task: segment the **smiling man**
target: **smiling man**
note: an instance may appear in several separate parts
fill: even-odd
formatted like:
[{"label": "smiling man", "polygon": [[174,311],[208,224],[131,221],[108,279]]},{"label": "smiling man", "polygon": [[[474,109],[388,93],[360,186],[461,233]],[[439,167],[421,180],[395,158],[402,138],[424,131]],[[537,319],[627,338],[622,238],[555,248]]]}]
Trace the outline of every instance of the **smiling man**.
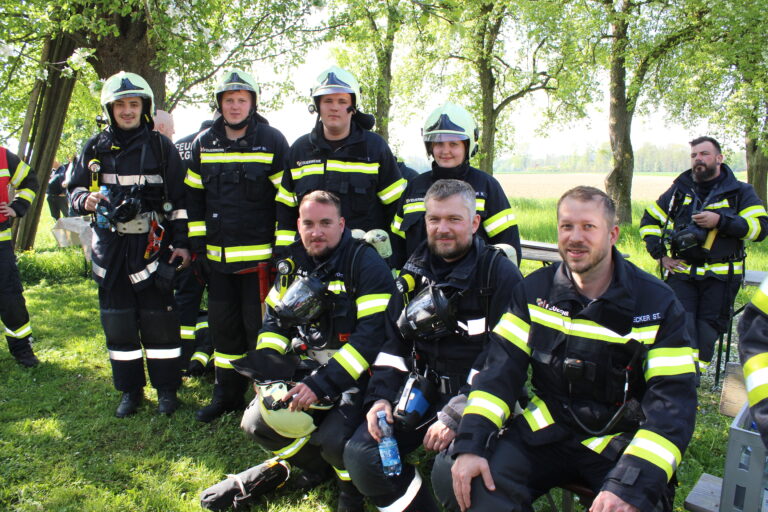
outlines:
[{"label": "smiling man", "polygon": [[214,346],[215,383],[211,403],[196,412],[196,420],[209,423],[228,411],[243,410],[247,381],[232,368],[230,361],[241,358],[255,343],[261,324],[260,286],[257,265],[270,261],[274,240],[275,210],[275,194],[283,173],[288,146],[284,136],[257,113],[258,86],[252,76],[244,71],[234,69],[224,73],[215,90],[216,106],[221,115],[210,128],[198,135],[192,145],[191,158],[185,182],[188,186],[190,231],[190,245],[199,274],[207,277],[209,289],[208,302],[209,324]]},{"label": "smiling man", "polygon": [[[474,379],[452,452],[436,459],[433,477],[436,492],[447,508],[460,510],[531,511],[533,501],[551,488],[570,483],[582,484],[597,494],[590,512],[671,511],[675,484],[674,475],[693,432],[696,408],[694,355],[684,325],[683,309],[665,284],[626,261],[614,247],[619,234],[613,201],[603,192],[591,187],[578,187],[563,194],[558,204],[558,246],[564,262],[535,271],[514,289],[511,305],[493,331],[487,365]],[[530,369],[532,397],[519,395]],[[521,414],[513,414],[516,402],[527,405]],[[451,456],[456,457],[451,476]]]},{"label": "smiling man", "polygon": [[[305,471],[293,484],[299,488],[309,488],[325,480],[333,468],[338,477],[341,492],[337,512],[362,511],[362,498],[350,481],[342,459],[344,443],[360,423],[361,392],[369,378],[368,369],[379,351],[384,324],[384,311],[395,288],[389,268],[372,247],[353,238],[342,215],[339,198],[326,191],[312,191],[302,199],[297,226],[301,240],[290,246],[290,258],[278,264],[280,274],[266,302],[267,309],[256,349],[247,359],[261,366],[272,357],[304,356],[304,369],[313,362],[317,368],[309,375],[297,368],[291,380],[300,381],[283,397],[290,412],[282,411],[283,421],[279,424],[272,413],[265,410],[262,394],[254,399],[244,414],[241,425],[260,445]],[[259,380],[266,381],[277,378],[275,364],[260,372]],[[303,412],[319,402],[332,405],[331,409],[312,411],[311,419]]]},{"label": "smiling man", "polygon": [[464,108],[452,103],[446,103],[432,112],[426,119],[422,134],[428,156],[434,159],[431,170],[419,175],[409,182],[400,202],[391,227],[393,252],[392,263],[395,268],[400,268],[421,242],[427,238],[426,228],[423,221],[425,209],[425,194],[432,184],[441,179],[457,179],[469,183],[476,193],[476,210],[480,218],[479,236],[491,244],[506,244],[516,249],[518,265],[522,256],[517,222],[508,200],[500,184],[494,177],[471,166],[470,159],[477,153],[479,132],[473,118]]},{"label": "smiling man", "polygon": [[332,66],[320,74],[312,91],[313,102],[309,111],[318,115],[314,130],[294,141],[289,154],[289,171],[284,173],[278,196],[278,228],[276,244],[279,253],[296,239],[297,206],[305,195],[314,190],[325,190],[334,193],[341,201],[342,214],[349,228],[367,231],[378,228],[389,231],[397,203],[407,183],[401,176],[398,165],[385,139],[370,131],[375,121],[372,116],[361,112],[362,97],[357,79],[347,70]]},{"label": "smiling man", "polygon": [[761,241],[768,235],[768,213],[751,185],[737,180],[733,172],[725,163],[718,141],[710,137],[700,137],[690,142],[691,168],[678,176],[671,187],[653,204],[647,208],[640,224],[640,231],[650,255],[659,261],[667,282],[677,295],[687,313],[688,326],[696,343],[696,355],[701,368],[706,367],[712,360],[716,340],[728,327],[729,312],[741,283],[744,269],[745,243]]}]

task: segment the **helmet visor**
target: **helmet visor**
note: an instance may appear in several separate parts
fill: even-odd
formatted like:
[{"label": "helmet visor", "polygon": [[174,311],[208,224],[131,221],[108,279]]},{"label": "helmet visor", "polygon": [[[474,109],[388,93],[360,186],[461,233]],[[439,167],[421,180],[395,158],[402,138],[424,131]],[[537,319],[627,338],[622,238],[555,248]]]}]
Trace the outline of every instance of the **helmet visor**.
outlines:
[{"label": "helmet visor", "polygon": [[324,294],[325,286],[319,279],[310,277],[295,280],[288,288],[277,309],[278,315],[288,320],[299,323],[309,322],[316,319],[322,312],[324,308]]},{"label": "helmet visor", "polygon": [[469,136],[465,134],[461,133],[449,132],[429,132],[424,135],[424,142],[443,142],[458,141],[469,140]]}]

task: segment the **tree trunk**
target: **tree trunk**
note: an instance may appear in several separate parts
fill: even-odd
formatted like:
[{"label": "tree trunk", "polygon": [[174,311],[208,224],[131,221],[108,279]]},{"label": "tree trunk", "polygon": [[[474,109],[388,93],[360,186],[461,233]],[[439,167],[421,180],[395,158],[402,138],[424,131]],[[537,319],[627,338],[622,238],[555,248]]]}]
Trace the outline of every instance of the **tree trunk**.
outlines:
[{"label": "tree trunk", "polygon": [[389,127],[391,104],[392,64],[392,59],[394,48],[394,42],[395,36],[399,28],[399,20],[396,11],[397,7],[391,7],[388,14],[387,25],[385,38],[380,49],[376,51],[378,75],[375,92],[376,124],[375,132],[382,136],[389,143]]},{"label": "tree trunk", "polygon": [[768,204],[766,195],[768,171],[768,157],[763,148],[759,145],[758,140],[747,135],[745,139],[746,145],[747,167],[747,180],[754,188],[764,205]]},{"label": "tree trunk", "polygon": [[114,37],[103,37],[96,42],[94,55],[90,61],[99,77],[104,79],[120,71],[126,71],[136,73],[143,77],[151,87],[154,95],[156,109],[165,109],[165,81],[166,73],[153,68],[153,62],[157,54],[156,47],[148,40],[148,26],[145,18],[135,19],[128,16],[124,17],[115,14],[112,20],[119,30],[119,34]]},{"label": "tree trunk", "polygon": [[491,65],[490,58],[482,58],[478,60],[477,68],[481,91],[482,128],[481,133],[481,142],[479,152],[479,169],[493,176],[495,151],[496,119],[497,115],[494,106],[495,86],[496,80]]},{"label": "tree trunk", "polygon": [[622,223],[632,223],[631,194],[634,160],[631,138],[632,112],[628,105],[626,90],[626,70],[625,53],[628,42],[628,36],[627,32],[628,24],[624,17],[616,16],[613,25],[613,40],[610,59],[610,90],[609,131],[610,141],[613,158],[613,167],[605,181],[606,191],[616,204],[618,221]]},{"label": "tree trunk", "polygon": [[45,191],[61,135],[72,93],[76,80],[75,76],[67,78],[61,74],[58,66],[50,63],[64,63],[74,52],[76,44],[68,35],[59,35],[44,47],[41,63],[48,71],[48,79],[40,83],[39,96],[30,98],[34,105],[30,110],[34,113],[29,140],[30,151],[26,152],[25,158],[35,173],[39,184],[39,188],[30,208],[25,216],[14,224],[14,236],[16,250],[28,250],[33,248],[40,216],[45,199]]}]

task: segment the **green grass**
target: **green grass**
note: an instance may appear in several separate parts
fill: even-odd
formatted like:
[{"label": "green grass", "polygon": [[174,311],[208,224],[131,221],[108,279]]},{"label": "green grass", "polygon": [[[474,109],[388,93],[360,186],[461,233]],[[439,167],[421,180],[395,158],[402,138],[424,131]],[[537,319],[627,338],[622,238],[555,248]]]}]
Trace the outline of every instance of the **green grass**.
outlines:
[{"label": "green grass", "polygon": [[[230,414],[210,425],[199,424],[193,419],[194,411],[208,401],[212,383],[208,380],[186,381],[179,395],[184,405],[172,418],[156,416],[156,393],[147,387],[145,403],[136,416],[122,421],[112,417],[119,395],[114,390],[99,317],[95,284],[82,276],[83,265],[76,269],[77,251],[59,251],[48,232],[52,222],[45,212],[35,252],[20,257],[22,271],[35,339],[35,348],[43,364],[29,371],[18,367],[6,350],[0,353],[0,510],[13,512],[52,511],[197,511],[200,491],[224,478],[227,473],[238,472],[269,457],[240,431],[238,415]],[[701,387],[696,432],[677,475],[681,483],[677,493],[676,510],[682,510],[683,500],[703,471],[722,477],[729,419],[717,413],[719,394],[711,390],[711,379]],[[554,201],[517,200],[512,201],[520,221],[522,238],[555,242]],[[331,482],[305,495],[281,492],[253,509],[263,511],[300,511],[335,510],[335,488]],[[630,255],[630,259],[653,273],[656,269],[637,238],[637,225],[623,231],[618,248]],[[749,268],[768,270],[768,252],[759,244],[750,249]],[[410,458],[424,467],[421,474],[427,474],[431,460],[420,452]],[[539,266],[527,261],[522,268],[527,273]],[[535,508],[541,512],[549,509],[542,499]],[[635,206],[636,224],[644,205]]]}]

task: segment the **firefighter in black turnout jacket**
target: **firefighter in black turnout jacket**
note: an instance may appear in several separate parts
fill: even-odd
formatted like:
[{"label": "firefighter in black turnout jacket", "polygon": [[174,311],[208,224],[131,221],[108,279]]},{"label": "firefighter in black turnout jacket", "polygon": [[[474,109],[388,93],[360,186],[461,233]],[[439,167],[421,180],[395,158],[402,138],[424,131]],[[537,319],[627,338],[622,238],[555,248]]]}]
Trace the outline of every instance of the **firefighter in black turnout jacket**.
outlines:
[{"label": "firefighter in black turnout jacket", "polygon": [[121,72],[107,79],[102,90],[101,103],[109,123],[106,129],[87,142],[75,167],[69,187],[73,208],[79,214],[98,212],[93,228],[92,274],[99,287],[99,304],[116,389],[124,393],[115,415],[121,418],[135,413],[142,399],[145,382],[142,347],[146,355],[151,384],[158,390],[158,411],[164,414],[172,414],[178,406],[176,393],[181,381],[179,324],[172,295],[175,270],[189,264],[187,245],[187,218],[181,161],[172,141],[152,130],[153,94],[146,81],[136,74]]},{"label": "firefighter in black turnout jacket", "polygon": [[752,298],[751,303],[747,305],[738,326],[739,352],[752,416],[756,422],[764,444],[768,447],[768,278],[766,278]]},{"label": "firefighter in black turnout jacket", "polygon": [[[603,191],[590,187],[578,187],[565,193],[558,203],[558,246],[563,262],[539,270],[526,277],[514,291],[511,306],[494,329],[486,367],[475,377],[453,450],[452,486],[449,456],[437,458],[433,472],[436,493],[447,507],[484,511],[530,511],[534,500],[553,487],[569,483],[583,484],[597,494],[590,511],[672,511],[674,476],[693,431],[696,411],[696,373],[692,348],[684,323],[684,311],[668,286],[625,260],[614,246],[619,234],[613,202]],[[530,368],[533,394],[522,414],[514,412]]]},{"label": "firefighter in black turnout jacket", "polygon": [[190,227],[190,246],[194,254],[195,262],[208,277],[209,294],[208,299],[209,326],[214,345],[215,384],[211,403],[197,412],[196,420],[210,422],[227,412],[243,409],[247,380],[232,368],[230,360],[242,358],[254,345],[261,325],[261,310],[258,266],[267,264],[272,255],[275,227],[275,194],[283,172],[288,145],[283,135],[257,113],[258,86],[251,75],[241,70],[230,70],[225,72],[216,88],[215,97],[217,108],[222,114],[208,130],[199,135],[193,143],[192,158],[187,174]]},{"label": "firefighter in black turnout jacket", "polygon": [[648,207],[641,221],[640,233],[651,256],[659,261],[667,275],[666,281],[675,292],[687,313],[689,325],[696,347],[695,355],[701,367],[706,367],[712,360],[716,338],[727,329],[729,313],[743,277],[746,241],[754,242],[763,240],[768,234],[768,214],[752,186],[737,180],[732,171],[723,161],[719,143],[710,137],[701,137],[691,141],[691,168],[677,177],[672,186],[655,203]]},{"label": "firefighter in black turnout jacket", "polygon": [[313,130],[295,141],[290,148],[288,168],[284,174],[278,195],[278,229],[275,240],[278,250],[294,242],[296,234],[297,207],[304,195],[314,190],[328,190],[341,199],[342,213],[348,228],[369,231],[373,229],[389,230],[399,198],[406,186],[406,182],[401,176],[396,160],[385,140],[371,131],[375,121],[371,115],[361,112],[362,97],[357,79],[349,71],[333,66],[320,74],[312,93],[313,102],[309,111],[319,113]]},{"label": "firefighter in black turnout jacket", "polygon": [[[423,444],[426,449],[439,452],[447,448],[455,436],[472,379],[484,365],[488,336],[509,302],[513,288],[522,278],[515,264],[500,250],[489,246],[476,233],[482,220],[475,210],[476,193],[468,183],[457,180],[437,180],[425,194],[427,240],[421,243],[403,268],[409,288],[405,295],[396,295],[388,306],[384,345],[374,364],[373,375],[366,393],[367,419],[357,430],[345,447],[344,460],[354,484],[381,509],[394,512],[438,510],[430,493],[414,466],[405,463],[402,473],[395,477],[386,477],[383,473],[377,445],[380,435],[376,417],[378,411],[385,411],[389,422],[393,422],[393,407],[395,411],[395,434],[402,457]],[[423,398],[429,402],[428,408],[421,407]]]},{"label": "firefighter in black turnout jacket", "polygon": [[[25,367],[35,367],[39,362],[31,346],[31,330],[29,316],[23,294],[23,289],[11,241],[12,236],[11,227],[12,219],[24,216],[36,194],[38,185],[36,176],[32,169],[15,154],[0,145],[0,317],[5,327],[5,333],[10,352],[19,364]],[[9,197],[9,185],[17,191],[12,201]]]},{"label": "firefighter in black turnout jacket", "polygon": [[[299,210],[298,228],[301,240],[290,247],[290,258],[278,264],[279,277],[267,300],[267,311],[256,349],[248,356],[258,364],[270,357],[291,357],[292,353],[305,355],[319,367],[306,377],[293,376],[300,383],[278,396],[290,408],[276,411],[265,409],[265,389],[253,400],[243,416],[242,428],[262,446],[304,470],[302,486],[320,483],[332,466],[338,476],[340,488],[339,511],[362,510],[362,498],[351,483],[342,460],[344,442],[360,423],[361,392],[368,378],[368,370],[380,350],[385,308],[396,288],[389,267],[373,248],[352,238],[350,230],[346,229],[339,199],[328,191],[314,191],[303,197]],[[303,412],[320,404],[333,404],[332,410],[314,410],[311,417]],[[275,367],[270,367],[257,379],[263,381],[275,378]]]},{"label": "firefighter in black turnout jacket", "polygon": [[437,108],[427,117],[422,133],[428,156],[433,156],[432,169],[415,177],[409,183],[400,201],[391,227],[393,256],[392,261],[394,268],[400,268],[414,251],[426,238],[424,219],[425,203],[424,197],[427,190],[437,179],[457,179],[469,183],[476,192],[476,210],[481,219],[481,227],[477,232],[485,241],[494,244],[505,244],[514,248],[518,265],[522,255],[516,218],[500,183],[492,176],[469,165],[470,158],[477,153],[479,132],[473,118],[464,108],[449,102]]}]

